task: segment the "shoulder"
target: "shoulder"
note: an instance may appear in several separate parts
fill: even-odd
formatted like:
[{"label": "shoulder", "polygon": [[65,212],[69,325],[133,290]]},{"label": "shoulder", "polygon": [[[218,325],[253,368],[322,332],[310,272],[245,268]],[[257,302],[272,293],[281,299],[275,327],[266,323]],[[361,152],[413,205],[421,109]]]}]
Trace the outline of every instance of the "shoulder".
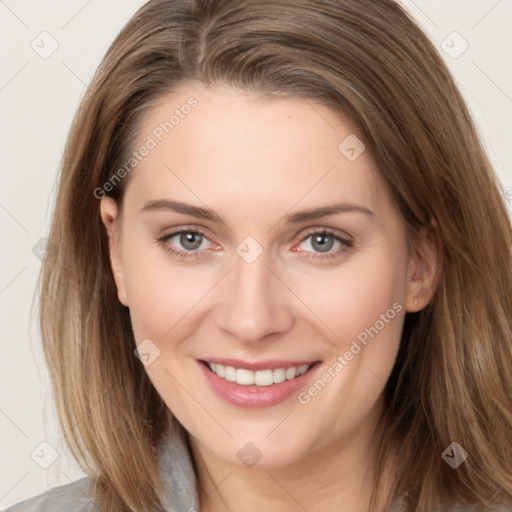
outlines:
[{"label": "shoulder", "polygon": [[64,485],[52,488],[45,492],[23,501],[5,510],[4,512],[88,512],[93,510],[94,503],[92,498],[93,484],[92,480],[88,476],[81,479]]}]

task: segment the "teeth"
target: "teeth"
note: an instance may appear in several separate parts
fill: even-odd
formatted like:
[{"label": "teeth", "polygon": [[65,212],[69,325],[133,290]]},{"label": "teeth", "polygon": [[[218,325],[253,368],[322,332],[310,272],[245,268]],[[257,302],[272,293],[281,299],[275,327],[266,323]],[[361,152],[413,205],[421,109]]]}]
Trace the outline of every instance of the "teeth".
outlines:
[{"label": "teeth", "polygon": [[274,384],[273,370],[267,369],[269,370],[261,370],[254,372],[249,372],[254,374],[254,384],[261,386],[266,386]]},{"label": "teeth", "polygon": [[240,385],[247,385],[268,386],[284,382],[284,381],[293,379],[303,374],[309,369],[311,365],[304,365],[297,367],[282,368],[261,370],[255,371],[227,366],[217,363],[208,363],[209,368],[217,375],[231,382],[235,382]]},{"label": "teeth", "polygon": [[285,375],[287,380],[291,380],[292,379],[296,376],[297,372],[297,368],[295,367],[291,367],[287,369]]},{"label": "teeth", "polygon": [[229,381],[234,382],[236,381],[236,370],[235,368],[230,366],[226,366],[225,369],[225,379]]},{"label": "teeth", "polygon": [[236,372],[236,381],[238,384],[245,385],[253,385],[255,381],[255,372],[245,369],[237,369]]}]

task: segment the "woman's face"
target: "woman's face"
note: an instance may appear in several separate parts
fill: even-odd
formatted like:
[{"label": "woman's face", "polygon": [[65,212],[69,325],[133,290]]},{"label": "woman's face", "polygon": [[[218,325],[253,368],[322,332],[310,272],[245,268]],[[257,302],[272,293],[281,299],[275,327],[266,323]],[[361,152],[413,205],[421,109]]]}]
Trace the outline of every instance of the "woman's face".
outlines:
[{"label": "woman's face", "polygon": [[[405,312],[420,309],[423,302],[413,305],[418,292],[419,263],[408,253],[405,226],[352,125],[321,104],[301,99],[263,99],[232,88],[193,86],[172,94],[145,119],[135,150],[137,161],[126,190],[117,240],[115,232],[117,210],[113,199],[102,199],[101,213],[111,239],[111,260],[121,302],[129,307],[136,342],[150,379],[174,415],[205,451],[228,463],[275,466],[289,464],[333,448],[338,443],[367,439],[382,405],[382,393],[396,357]],[[205,362],[216,363],[214,374]]]}]

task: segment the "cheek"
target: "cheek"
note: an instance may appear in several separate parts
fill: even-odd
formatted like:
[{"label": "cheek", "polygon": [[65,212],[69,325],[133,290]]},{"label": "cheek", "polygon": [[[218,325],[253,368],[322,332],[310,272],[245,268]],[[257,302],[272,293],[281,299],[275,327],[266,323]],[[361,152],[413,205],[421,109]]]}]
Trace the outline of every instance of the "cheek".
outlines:
[{"label": "cheek", "polygon": [[169,268],[168,272],[153,272],[146,267],[145,275],[133,279],[128,289],[131,319],[136,338],[153,336],[158,340],[164,341],[170,337],[175,337],[175,329],[182,329],[186,322],[185,318],[187,314],[207,291],[204,285],[205,279],[200,280],[198,275],[184,272]]},{"label": "cheek", "polygon": [[383,246],[368,253],[367,257],[355,258],[352,263],[342,267],[336,272],[316,275],[316,279],[308,281],[299,292],[304,295],[309,288],[307,304],[322,321],[315,324],[322,324],[324,335],[318,345],[324,360],[324,370],[317,380],[298,397],[307,410],[310,406],[318,410],[318,415],[311,419],[312,429],[325,430],[324,419],[330,418],[330,429],[334,432],[355,427],[372,408],[382,392],[394,365],[400,341],[405,311],[404,305],[406,285],[406,249],[397,242],[396,246]]},{"label": "cheek", "polygon": [[331,342],[331,349],[346,350],[352,340],[359,338],[364,340],[366,330],[376,325],[378,330],[387,333],[391,339],[397,338],[400,332],[400,322],[392,321],[403,308],[406,288],[406,253],[391,247],[383,246],[375,251],[368,251],[367,255],[362,255],[330,272],[316,272],[307,278],[296,282],[294,290],[304,301],[315,316],[317,325],[322,325],[323,339]]},{"label": "cheek", "polygon": [[175,337],[175,329],[182,328],[186,323],[187,314],[194,306],[210,290],[211,272],[205,265],[191,266],[181,265],[167,255],[164,249],[134,233],[125,238],[124,245],[125,256],[123,260],[124,278],[128,299],[131,319],[136,341],[147,338],[163,341],[170,337]]}]

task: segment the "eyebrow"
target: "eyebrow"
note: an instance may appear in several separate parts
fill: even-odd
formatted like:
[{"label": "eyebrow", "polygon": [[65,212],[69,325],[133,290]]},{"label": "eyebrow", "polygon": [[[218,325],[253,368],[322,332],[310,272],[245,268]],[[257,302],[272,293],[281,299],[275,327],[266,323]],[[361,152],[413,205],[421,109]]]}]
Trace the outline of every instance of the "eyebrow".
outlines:
[{"label": "eyebrow", "polygon": [[[335,204],[308,209],[286,215],[282,218],[286,224],[297,224],[303,222],[320,218],[331,215],[350,212],[361,213],[371,216],[376,214],[367,208],[356,204],[348,203],[333,203]],[[226,224],[223,218],[213,210],[177,201],[164,199],[160,199],[151,201],[145,204],[140,212],[149,212],[163,210],[168,210],[192,216],[197,218]]]}]

